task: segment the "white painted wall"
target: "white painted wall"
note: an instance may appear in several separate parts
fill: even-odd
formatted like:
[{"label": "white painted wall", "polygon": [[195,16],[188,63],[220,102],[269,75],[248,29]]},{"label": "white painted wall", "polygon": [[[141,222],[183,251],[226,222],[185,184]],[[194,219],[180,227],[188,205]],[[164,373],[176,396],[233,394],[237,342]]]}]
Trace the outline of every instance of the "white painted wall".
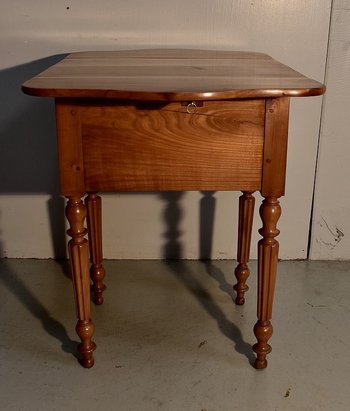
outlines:
[{"label": "white painted wall", "polygon": [[[38,61],[48,56],[80,50],[104,50],[149,47],[176,47],[248,50],[264,52],[317,80],[323,81],[327,47],[331,0],[249,0],[179,0],[175,1],[153,0],[77,0],[67,1],[13,0],[9,2],[0,0],[0,83],[1,96],[0,125],[0,238],[2,255],[13,257],[50,257],[64,254],[62,203],[57,196],[58,189],[55,151],[53,101],[22,95],[19,89],[21,83],[57,60],[57,56]],[[306,258],[312,194],[322,98],[294,99],[292,103],[287,184],[287,196],[282,202],[283,213],[280,225],[281,258]],[[159,258],[164,256],[166,226],[164,216],[167,201],[158,194],[106,195],[104,202],[104,240],[105,256],[109,258]],[[230,258],[235,256],[237,221],[237,193],[216,193],[216,206],[212,258]],[[182,248],[182,258],[197,258],[199,254],[199,193],[184,193],[179,200],[181,212],[178,241]],[[255,232],[260,225],[259,216],[255,217]],[[204,235],[202,240],[208,244],[208,238]]]},{"label": "white painted wall", "polygon": [[311,247],[311,259],[350,259],[350,253],[350,106],[350,2],[345,0],[335,0],[333,7],[327,68],[327,82],[328,90],[324,102],[318,165],[315,195],[315,203],[313,219],[313,231]]}]

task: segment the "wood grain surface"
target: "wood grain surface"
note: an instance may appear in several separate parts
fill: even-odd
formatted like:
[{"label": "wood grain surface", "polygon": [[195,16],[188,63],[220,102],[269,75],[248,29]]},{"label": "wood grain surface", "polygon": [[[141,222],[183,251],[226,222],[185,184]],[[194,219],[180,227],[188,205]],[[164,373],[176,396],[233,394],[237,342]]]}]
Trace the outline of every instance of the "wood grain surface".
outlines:
[{"label": "wood grain surface", "polygon": [[81,106],[80,113],[83,147],[85,182],[86,190],[107,191],[121,190],[130,191],[205,190],[233,190],[237,189],[258,190],[261,186],[265,106],[265,100],[244,100],[224,102],[206,102],[193,114],[187,113],[186,108],[179,103],[171,103],[159,109],[156,108],[118,105],[95,105]]},{"label": "wood grain surface", "polygon": [[163,49],[150,50],[83,52],[71,54],[60,62],[23,84],[24,93],[38,96],[114,98],[132,100],[157,100],[170,101],[193,100],[211,100],[289,96],[307,96],[323,94],[325,87],[320,83],[310,79],[264,54],[246,52]]}]

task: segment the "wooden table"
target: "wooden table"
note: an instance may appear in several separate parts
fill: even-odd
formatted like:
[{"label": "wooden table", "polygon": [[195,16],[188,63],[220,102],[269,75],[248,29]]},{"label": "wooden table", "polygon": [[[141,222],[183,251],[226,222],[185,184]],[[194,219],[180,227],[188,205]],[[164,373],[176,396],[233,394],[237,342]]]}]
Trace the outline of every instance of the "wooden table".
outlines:
[{"label": "wooden table", "polygon": [[[91,261],[90,273],[93,284],[93,302],[102,305],[105,273],[102,263],[101,199],[96,193],[100,191],[132,191],[239,190],[243,192],[239,201],[238,245],[235,290],[237,294],[236,304],[243,304],[249,270],[248,265],[254,206],[253,191],[259,191],[264,198],[260,208],[262,227],[259,231],[262,237],[258,244],[258,320],[253,329],[258,342],[252,347],[257,355],[255,367],[259,369],[267,366],[266,355],[272,351],[268,341],[272,334],[271,318],[278,256],[278,243],[275,238],[280,233],[276,226],[281,213],[278,198],[284,196],[287,146],[289,98],[324,94],[325,86],[309,79],[264,54],[245,52],[182,50],[169,50],[110,51],[74,53],[22,85],[24,92],[30,95],[55,97],[61,192],[67,198],[66,215],[70,225],[68,233],[71,237],[69,246],[77,314],[78,320],[76,330],[81,340],[79,350],[83,367],[92,367],[94,363],[93,354],[96,346],[92,339],[94,328],[90,312],[89,248]],[[87,230],[84,224],[87,215]]]}]

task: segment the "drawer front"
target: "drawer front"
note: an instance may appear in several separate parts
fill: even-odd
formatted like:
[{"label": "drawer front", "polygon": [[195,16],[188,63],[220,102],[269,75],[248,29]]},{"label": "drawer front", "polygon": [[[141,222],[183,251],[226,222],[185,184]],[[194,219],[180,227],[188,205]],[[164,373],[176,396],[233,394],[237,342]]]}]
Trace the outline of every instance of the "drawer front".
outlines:
[{"label": "drawer front", "polygon": [[258,190],[261,186],[265,104],[264,100],[243,100],[224,102],[204,102],[201,107],[187,107],[179,102],[165,105],[161,107],[153,106],[111,105],[81,106],[80,113],[85,183],[86,191],[113,191],[232,190]]}]

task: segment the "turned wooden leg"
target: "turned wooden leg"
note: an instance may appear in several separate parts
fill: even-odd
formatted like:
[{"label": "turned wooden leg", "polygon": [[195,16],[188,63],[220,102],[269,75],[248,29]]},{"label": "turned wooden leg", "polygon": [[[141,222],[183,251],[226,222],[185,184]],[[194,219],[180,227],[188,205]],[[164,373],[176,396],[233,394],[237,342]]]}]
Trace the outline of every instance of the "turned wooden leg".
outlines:
[{"label": "turned wooden leg", "polygon": [[258,301],[257,312],[258,320],[254,328],[254,333],[258,342],[252,347],[257,355],[254,368],[261,369],[267,366],[266,356],[271,352],[271,346],[267,343],[272,335],[273,329],[271,323],[273,301],[277,268],[279,244],[275,238],[279,233],[276,225],[281,214],[281,208],[277,197],[270,196],[264,199],[260,208],[260,215],[262,220],[263,226],[259,231],[263,238],[258,242]]},{"label": "turned wooden leg", "polygon": [[235,275],[238,283],[233,287],[237,294],[235,301],[236,305],[243,305],[245,301],[244,294],[250,288],[246,285],[246,281],[250,274],[250,272],[247,264],[249,260],[251,237],[252,232],[253,218],[255,199],[251,192],[243,192],[239,199],[239,213],[238,236],[237,258],[238,264],[235,270]]},{"label": "turned wooden leg", "polygon": [[106,287],[103,281],[105,274],[105,270],[102,264],[102,226],[101,197],[94,192],[88,193],[85,203],[87,208],[87,220],[89,243],[91,264],[90,275],[93,282],[93,300],[95,304],[99,305],[103,303],[103,292]]},{"label": "turned wooden leg", "polygon": [[89,271],[88,248],[88,243],[85,237],[87,231],[84,226],[84,222],[86,217],[86,208],[80,197],[68,197],[68,202],[66,208],[66,216],[69,222],[70,226],[68,233],[72,238],[69,242],[69,250],[75,299],[78,321],[76,327],[76,331],[81,340],[78,349],[81,355],[80,362],[84,367],[88,368],[92,367],[94,363],[93,352],[96,347],[95,343],[91,341],[94,330],[94,325],[91,320],[90,307],[90,284]]}]

